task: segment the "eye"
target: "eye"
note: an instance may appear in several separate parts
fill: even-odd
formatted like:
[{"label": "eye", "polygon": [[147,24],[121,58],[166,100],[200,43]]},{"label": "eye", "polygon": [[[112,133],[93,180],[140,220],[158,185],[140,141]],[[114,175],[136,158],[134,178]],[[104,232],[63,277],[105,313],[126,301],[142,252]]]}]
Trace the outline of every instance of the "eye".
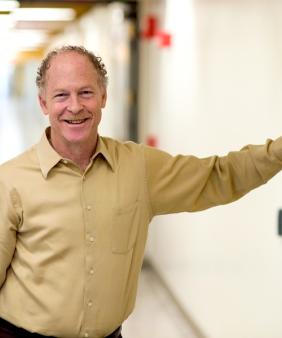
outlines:
[{"label": "eye", "polygon": [[93,95],[93,91],[89,90],[84,90],[80,92],[80,95],[86,98],[91,97]]},{"label": "eye", "polygon": [[67,93],[58,93],[54,95],[54,99],[59,100],[61,100],[65,98],[66,96],[67,98]]}]

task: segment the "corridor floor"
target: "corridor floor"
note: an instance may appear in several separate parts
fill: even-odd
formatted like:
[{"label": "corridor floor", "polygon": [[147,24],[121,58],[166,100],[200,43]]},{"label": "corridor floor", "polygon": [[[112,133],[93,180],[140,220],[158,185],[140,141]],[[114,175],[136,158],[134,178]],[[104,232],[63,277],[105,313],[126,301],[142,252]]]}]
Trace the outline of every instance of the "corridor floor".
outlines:
[{"label": "corridor floor", "polygon": [[159,278],[151,267],[145,264],[141,272],[137,299],[136,306],[133,313],[123,325],[123,338],[199,338],[190,326],[188,321],[174,301],[169,293],[161,283]]}]

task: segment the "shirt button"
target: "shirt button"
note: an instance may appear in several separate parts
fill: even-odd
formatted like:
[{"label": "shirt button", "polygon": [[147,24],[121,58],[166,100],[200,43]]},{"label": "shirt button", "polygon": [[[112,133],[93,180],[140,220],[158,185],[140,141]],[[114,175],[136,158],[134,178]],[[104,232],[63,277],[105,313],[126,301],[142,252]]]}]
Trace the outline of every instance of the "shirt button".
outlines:
[{"label": "shirt button", "polygon": [[68,161],[67,160],[63,160],[64,165],[65,164],[68,164]]},{"label": "shirt button", "polygon": [[92,302],[90,299],[87,304],[90,308],[91,307],[93,303]]},{"label": "shirt button", "polygon": [[89,336],[88,332],[85,332],[84,337],[86,338],[90,337]]},{"label": "shirt button", "polygon": [[94,269],[92,267],[90,270],[90,274],[93,275],[94,273]]},{"label": "shirt button", "polygon": [[89,205],[87,205],[86,209],[89,211],[93,208]]},{"label": "shirt button", "polygon": [[94,242],[94,237],[92,236],[88,239],[90,239],[90,242]]}]

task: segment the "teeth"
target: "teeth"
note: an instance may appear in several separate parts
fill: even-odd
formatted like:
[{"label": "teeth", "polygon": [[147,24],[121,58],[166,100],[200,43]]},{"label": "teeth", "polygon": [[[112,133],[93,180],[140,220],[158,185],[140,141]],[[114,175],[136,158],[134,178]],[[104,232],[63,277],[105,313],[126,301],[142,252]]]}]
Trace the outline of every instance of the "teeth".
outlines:
[{"label": "teeth", "polygon": [[72,124],[79,124],[85,121],[83,120],[85,119],[80,119],[82,120],[68,120],[65,122]]}]

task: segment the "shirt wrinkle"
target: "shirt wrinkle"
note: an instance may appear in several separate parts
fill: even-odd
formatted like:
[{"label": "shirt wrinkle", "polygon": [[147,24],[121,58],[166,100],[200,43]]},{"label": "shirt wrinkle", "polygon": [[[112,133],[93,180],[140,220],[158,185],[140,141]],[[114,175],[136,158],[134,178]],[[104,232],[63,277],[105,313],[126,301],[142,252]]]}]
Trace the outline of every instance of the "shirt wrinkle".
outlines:
[{"label": "shirt wrinkle", "polygon": [[146,195],[148,197],[147,200],[150,210],[151,217],[153,217],[154,213],[152,202],[150,194],[149,184],[148,179],[147,165],[145,155],[145,150],[143,145],[140,145],[141,150],[142,148],[143,167],[144,175],[144,179]]}]

